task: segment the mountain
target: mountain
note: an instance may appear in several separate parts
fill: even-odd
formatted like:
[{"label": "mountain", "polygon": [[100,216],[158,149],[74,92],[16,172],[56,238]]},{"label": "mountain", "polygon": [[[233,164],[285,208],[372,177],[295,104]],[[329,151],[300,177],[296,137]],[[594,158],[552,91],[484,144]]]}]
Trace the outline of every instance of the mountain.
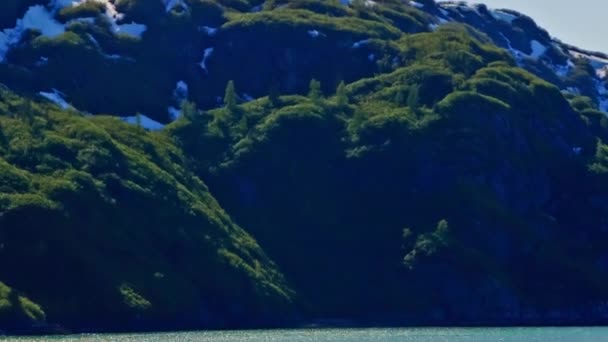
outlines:
[{"label": "mountain", "polygon": [[608,94],[606,87],[608,55],[583,50],[557,40],[522,13],[457,2],[382,0],[12,0],[0,2],[0,204],[0,331],[26,333],[277,327],[341,321],[354,325],[447,325],[602,324],[608,319]]}]

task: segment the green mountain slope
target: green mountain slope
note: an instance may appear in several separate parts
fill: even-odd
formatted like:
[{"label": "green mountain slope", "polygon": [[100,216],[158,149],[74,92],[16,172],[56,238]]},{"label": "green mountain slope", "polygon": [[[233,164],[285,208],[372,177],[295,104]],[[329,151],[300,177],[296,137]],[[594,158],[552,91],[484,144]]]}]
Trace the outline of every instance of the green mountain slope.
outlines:
[{"label": "green mountain slope", "polygon": [[[321,316],[348,317],[365,321],[391,317],[400,322],[499,322],[522,319],[523,310],[540,311],[538,321],[550,311],[570,310],[582,315],[606,295],[605,271],[597,265],[603,259],[601,222],[606,208],[596,201],[602,196],[602,173],[594,166],[597,138],[607,133],[592,122],[598,119],[594,111],[575,112],[557,88],[510,64],[510,59],[490,45],[479,43],[459,27],[446,27],[434,33],[409,36],[398,43],[403,53],[419,56],[411,64],[393,72],[351,83],[329,98],[313,92],[307,97],[264,98],[236,108],[217,110],[205,115],[207,127],[193,129],[187,120],[179,121],[168,130],[179,139],[196,167],[229,212],[255,236],[280,265],[313,312]],[[450,227],[439,241],[429,234],[445,219]]]},{"label": "green mountain slope", "polygon": [[293,294],[272,262],[265,255],[252,237],[236,226],[212,196],[203,182],[183,167],[183,155],[165,135],[152,133],[108,117],[85,118],[75,112],[62,112],[47,105],[42,106],[17,97],[3,89],[0,97],[1,155],[0,236],[2,243],[0,265],[3,280],[34,298],[51,321],[79,329],[141,329],[159,324],[163,327],[193,327],[204,323],[217,326],[253,325],[288,313]]},{"label": "green mountain slope", "polygon": [[[602,57],[556,43],[527,16],[453,3],[386,1],[98,0],[75,6],[43,1],[14,1],[1,5],[15,18],[36,14],[50,20],[50,26],[32,27],[7,46],[0,73],[0,141],[0,330],[28,332],[62,328],[79,331],[286,326],[337,318],[360,324],[603,324],[608,293],[608,201],[608,125]],[[1,27],[10,29],[12,20],[0,17]],[[0,37],[0,54],[4,38],[16,33],[8,29]]]}]

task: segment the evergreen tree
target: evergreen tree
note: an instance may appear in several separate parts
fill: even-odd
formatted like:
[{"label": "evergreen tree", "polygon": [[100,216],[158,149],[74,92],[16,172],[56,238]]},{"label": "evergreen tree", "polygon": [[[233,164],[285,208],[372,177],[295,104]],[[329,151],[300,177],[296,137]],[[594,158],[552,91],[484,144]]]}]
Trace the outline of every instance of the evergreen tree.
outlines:
[{"label": "evergreen tree", "polygon": [[201,115],[200,114],[194,102],[186,101],[182,101],[181,106],[181,108],[182,116],[191,122],[194,122],[199,119]]},{"label": "evergreen tree", "polygon": [[402,89],[401,89],[399,90],[398,90],[395,96],[394,101],[397,104],[401,105],[405,105],[407,104],[407,100],[406,91]]},{"label": "evergreen tree", "polygon": [[366,1],[364,0],[352,0],[350,3],[351,7],[358,11],[364,11],[366,7]]},{"label": "evergreen tree", "polygon": [[321,101],[322,97],[321,86],[320,82],[313,78],[310,82],[308,97],[314,102],[318,104]]},{"label": "evergreen tree", "polygon": [[269,94],[269,101],[272,107],[276,107],[275,108],[280,106],[280,96],[279,87],[275,84],[273,84],[270,89]]},{"label": "evergreen tree", "polygon": [[420,86],[418,85],[414,85],[409,88],[407,100],[407,105],[412,111],[417,112],[420,106],[419,101],[419,96]]},{"label": "evergreen tree", "polygon": [[230,80],[227,84],[225,92],[224,100],[225,108],[232,112],[236,109],[237,103],[236,92],[235,88],[234,81]]},{"label": "evergreen tree", "polygon": [[360,108],[356,108],[353,114],[353,116],[350,120],[348,126],[348,130],[352,133],[354,133],[361,128],[363,124],[367,119],[368,115],[362,110]]},{"label": "evergreen tree", "polygon": [[342,107],[346,107],[349,103],[349,99],[346,90],[345,84],[342,80],[339,84],[336,91],[336,99],[338,106]]},{"label": "evergreen tree", "polygon": [[0,123],[0,147],[4,147],[6,146],[8,142],[5,134],[3,128],[2,123]]},{"label": "evergreen tree", "polygon": [[136,113],[135,119],[135,123],[138,128],[142,128],[143,130],[142,117],[140,113]]},{"label": "evergreen tree", "polygon": [[32,105],[32,101],[28,99],[23,99],[18,107],[18,116],[22,118],[23,121],[30,125],[32,125],[35,116],[34,109]]}]

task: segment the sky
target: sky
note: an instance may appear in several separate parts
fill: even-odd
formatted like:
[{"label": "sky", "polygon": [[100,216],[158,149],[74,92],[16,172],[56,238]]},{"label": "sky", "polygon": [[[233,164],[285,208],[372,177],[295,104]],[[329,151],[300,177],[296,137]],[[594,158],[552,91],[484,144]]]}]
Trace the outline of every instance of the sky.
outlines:
[{"label": "sky", "polygon": [[608,53],[608,7],[608,0],[470,0],[469,3],[484,3],[491,8],[507,8],[519,11],[533,18],[539,25],[547,30],[549,34],[565,42],[584,49]]}]

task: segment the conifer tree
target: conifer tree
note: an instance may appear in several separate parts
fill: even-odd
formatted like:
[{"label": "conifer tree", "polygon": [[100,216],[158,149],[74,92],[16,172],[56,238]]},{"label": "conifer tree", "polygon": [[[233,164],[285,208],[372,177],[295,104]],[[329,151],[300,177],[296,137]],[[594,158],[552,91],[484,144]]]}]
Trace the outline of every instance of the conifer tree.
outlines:
[{"label": "conifer tree", "polygon": [[321,86],[320,82],[313,78],[310,82],[309,91],[308,96],[313,102],[318,104],[321,101],[322,97]]},{"label": "conifer tree", "polygon": [[280,98],[279,87],[275,84],[273,84],[270,89],[268,97],[269,97],[269,101],[272,107],[276,107],[275,108],[280,106]]},{"label": "conifer tree", "polygon": [[142,118],[141,114],[140,113],[136,113],[135,122],[136,126],[139,128],[143,129]]},{"label": "conifer tree", "polygon": [[234,81],[230,80],[227,84],[225,91],[224,102],[226,110],[227,109],[232,112],[236,109],[237,103],[236,92],[235,88]]},{"label": "conifer tree", "polygon": [[409,88],[407,100],[407,105],[412,111],[417,112],[420,106],[419,101],[419,96],[420,86],[416,85],[414,85]]},{"label": "conifer tree", "polygon": [[344,81],[343,81],[339,83],[339,84],[336,91],[336,98],[337,104],[338,106],[343,107],[347,106],[349,101]]},{"label": "conifer tree", "polygon": [[194,102],[186,101],[182,101],[181,106],[181,112],[184,118],[185,118],[191,122],[195,122],[200,116],[200,115],[197,108],[195,103]]}]

